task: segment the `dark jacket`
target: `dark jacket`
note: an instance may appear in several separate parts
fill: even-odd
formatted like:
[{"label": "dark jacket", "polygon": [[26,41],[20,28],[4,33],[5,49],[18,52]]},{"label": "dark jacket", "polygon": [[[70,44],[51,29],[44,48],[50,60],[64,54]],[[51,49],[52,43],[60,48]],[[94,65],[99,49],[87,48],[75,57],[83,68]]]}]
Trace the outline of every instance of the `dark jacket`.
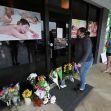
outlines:
[{"label": "dark jacket", "polygon": [[77,38],[75,44],[74,59],[75,57],[74,61],[77,63],[81,63],[80,64],[91,60],[93,58],[92,49],[92,43],[90,37],[86,37],[82,38]]}]

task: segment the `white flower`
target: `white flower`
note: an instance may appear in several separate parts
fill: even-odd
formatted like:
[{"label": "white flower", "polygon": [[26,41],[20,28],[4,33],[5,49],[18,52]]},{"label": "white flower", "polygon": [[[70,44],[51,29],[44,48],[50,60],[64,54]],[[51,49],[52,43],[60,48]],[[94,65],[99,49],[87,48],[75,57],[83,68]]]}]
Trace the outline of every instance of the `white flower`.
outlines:
[{"label": "white flower", "polygon": [[31,80],[33,77],[34,79],[38,76],[37,75],[36,73],[32,73],[28,76],[27,80]]},{"label": "white flower", "polygon": [[56,101],[56,97],[54,96],[52,96],[50,100],[50,103],[54,104]]}]

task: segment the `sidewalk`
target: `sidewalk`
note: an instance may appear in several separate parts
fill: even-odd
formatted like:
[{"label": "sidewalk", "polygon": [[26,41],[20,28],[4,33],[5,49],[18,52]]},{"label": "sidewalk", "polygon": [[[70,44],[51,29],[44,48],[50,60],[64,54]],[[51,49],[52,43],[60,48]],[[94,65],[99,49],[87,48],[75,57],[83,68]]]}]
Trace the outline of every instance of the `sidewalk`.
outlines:
[{"label": "sidewalk", "polygon": [[[111,75],[110,75],[107,73],[103,73],[104,69],[105,69],[105,65],[103,64],[99,64],[97,65],[93,65],[92,69],[91,70],[89,75],[88,76],[88,84],[92,86],[93,86],[93,87],[89,93],[85,96],[84,97],[79,103],[73,111],[111,111]],[[64,111],[64,108],[62,108],[57,104],[47,104],[49,105],[44,105],[41,107],[33,107],[33,105],[28,106],[24,105],[23,104],[20,108],[19,106],[19,111]],[[67,97],[69,96],[73,101],[73,97],[70,95],[66,93],[65,96]],[[66,102],[72,104],[71,101],[67,100]],[[3,111],[7,111],[5,108]],[[69,106],[70,108],[70,105]],[[71,106],[72,108],[72,105]]]},{"label": "sidewalk", "polygon": [[91,70],[89,76],[88,74],[88,78],[89,84],[90,84],[94,87],[92,91],[91,91],[89,95],[87,95],[85,99],[82,101],[80,103],[76,109],[75,111],[111,111],[111,75],[110,75],[107,73],[103,73],[103,70],[104,72],[106,66],[103,64],[97,64],[99,65],[94,65]]}]

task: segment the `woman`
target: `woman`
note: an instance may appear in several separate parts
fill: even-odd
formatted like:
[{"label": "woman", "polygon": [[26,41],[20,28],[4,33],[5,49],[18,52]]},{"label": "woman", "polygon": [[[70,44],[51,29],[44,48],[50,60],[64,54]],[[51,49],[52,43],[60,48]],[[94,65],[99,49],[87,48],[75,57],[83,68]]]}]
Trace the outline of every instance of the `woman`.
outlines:
[{"label": "woman", "polygon": [[110,73],[111,61],[111,39],[110,37],[106,43],[105,47],[107,48],[106,52],[107,60],[106,70],[103,72],[108,73]]},{"label": "woman", "polygon": [[93,59],[92,48],[92,43],[89,36],[90,33],[85,29],[87,28],[82,27],[78,29],[77,34],[77,38],[75,44],[75,55],[74,53],[75,61],[76,65],[80,68],[80,85],[79,89],[80,91],[84,91],[85,89],[86,83],[86,79],[87,75],[89,72],[90,68],[93,63]]}]

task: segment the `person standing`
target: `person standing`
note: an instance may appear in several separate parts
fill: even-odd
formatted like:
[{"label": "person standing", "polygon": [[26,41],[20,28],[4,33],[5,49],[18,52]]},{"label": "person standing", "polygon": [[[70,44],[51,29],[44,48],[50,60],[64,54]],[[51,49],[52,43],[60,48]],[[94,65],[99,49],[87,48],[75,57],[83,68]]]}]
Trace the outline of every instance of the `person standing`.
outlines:
[{"label": "person standing", "polygon": [[80,91],[84,91],[86,87],[86,79],[87,75],[89,72],[91,65],[92,67],[93,61],[92,47],[92,43],[91,40],[89,36],[90,33],[85,29],[87,28],[82,27],[78,29],[77,34],[77,38],[75,44],[75,50],[74,57],[74,61],[78,68],[79,66],[80,70],[80,85],[79,89]]},{"label": "person standing", "polygon": [[106,43],[105,48],[106,46],[106,51],[107,61],[106,70],[103,72],[107,73],[110,73],[111,63],[111,39],[110,37]]}]

